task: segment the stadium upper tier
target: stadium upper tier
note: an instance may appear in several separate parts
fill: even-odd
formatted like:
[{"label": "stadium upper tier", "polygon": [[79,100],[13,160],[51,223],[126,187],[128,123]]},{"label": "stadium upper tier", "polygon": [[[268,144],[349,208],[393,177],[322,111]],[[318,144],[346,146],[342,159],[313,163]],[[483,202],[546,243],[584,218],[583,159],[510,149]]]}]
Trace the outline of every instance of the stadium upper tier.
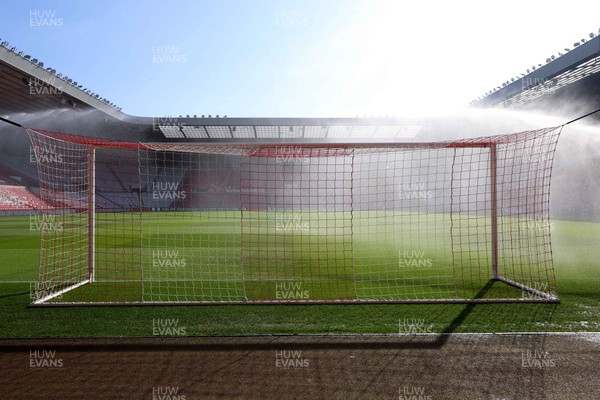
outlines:
[{"label": "stadium upper tier", "polygon": [[581,95],[586,92],[596,96],[597,102],[598,84],[600,77],[600,36],[590,32],[589,40],[583,39],[573,44],[573,49],[565,48],[563,53],[559,51],[558,56],[552,55],[546,59],[546,63],[532,66],[519,76],[511,78],[471,103],[472,106],[484,107],[518,108],[547,100],[552,97],[555,103],[570,92],[578,91]]},{"label": "stadium upper tier", "polygon": [[[436,121],[425,119],[385,118],[236,118],[207,115],[146,117],[128,115],[110,101],[94,93],[70,78],[63,75],[0,39],[0,115],[28,125],[52,130],[77,132],[86,135],[107,135],[116,139],[126,135],[128,140],[152,141],[179,141],[280,139],[285,140],[294,138],[316,140],[366,138],[394,140],[421,136],[431,129]],[[549,57],[546,64],[533,67],[520,77],[510,79],[470,105],[477,107],[534,108],[548,108],[564,110],[569,117],[569,104],[571,104],[573,117],[600,107],[600,37],[592,33],[589,40],[580,40],[574,48],[563,55]]]}]

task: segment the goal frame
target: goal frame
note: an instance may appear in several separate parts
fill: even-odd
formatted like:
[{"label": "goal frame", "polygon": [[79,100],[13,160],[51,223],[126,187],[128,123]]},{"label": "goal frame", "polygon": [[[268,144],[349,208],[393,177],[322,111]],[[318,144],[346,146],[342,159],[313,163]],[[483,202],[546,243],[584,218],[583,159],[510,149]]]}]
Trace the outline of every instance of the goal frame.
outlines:
[{"label": "goal frame", "polygon": [[87,199],[88,215],[88,275],[87,279],[32,302],[29,306],[40,307],[101,306],[150,306],[161,305],[165,306],[208,305],[289,305],[348,304],[465,304],[488,303],[537,303],[542,302],[559,303],[560,299],[554,294],[545,292],[502,276],[499,267],[498,208],[497,142],[373,142],[323,141],[289,140],[219,140],[188,142],[174,142],[136,143],[145,150],[157,151],[179,145],[184,146],[195,146],[204,148],[245,147],[271,149],[283,146],[297,146],[305,148],[329,148],[333,149],[348,148],[378,148],[423,149],[464,148],[468,147],[489,149],[490,204],[491,266],[489,285],[498,282],[511,286],[534,296],[526,298],[490,298],[476,297],[472,298],[375,300],[362,299],[287,301],[261,300],[239,301],[157,301],[79,302],[48,302],[54,298],[77,288],[94,282],[96,273],[96,152],[98,148],[108,147],[116,141],[88,138],[84,139],[90,139],[88,156],[87,178],[89,187]]}]

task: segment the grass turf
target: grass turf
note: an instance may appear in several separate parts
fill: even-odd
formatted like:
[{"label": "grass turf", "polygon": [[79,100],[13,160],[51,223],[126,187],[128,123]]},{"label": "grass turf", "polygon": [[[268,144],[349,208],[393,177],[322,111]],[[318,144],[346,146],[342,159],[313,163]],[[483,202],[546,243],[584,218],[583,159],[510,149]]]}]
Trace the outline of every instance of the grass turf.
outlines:
[{"label": "grass turf", "polygon": [[[245,305],[198,307],[189,306],[49,308],[26,308],[30,302],[31,284],[36,278],[39,255],[39,233],[31,226],[29,217],[0,217],[0,308],[4,318],[0,328],[0,337],[150,336],[156,333],[155,324],[177,322],[178,327],[185,327],[185,335],[297,334],[308,333],[396,333],[410,325],[418,331],[439,332],[599,331],[600,325],[600,260],[600,224],[560,221],[553,222],[553,246],[560,304],[489,304],[467,305],[454,304],[432,305],[293,305],[249,306]],[[161,244],[162,240],[158,231],[153,243]],[[111,243],[98,243],[101,248],[109,248]],[[165,229],[171,229],[164,222],[156,221]],[[227,229],[217,233],[227,236]]]}]

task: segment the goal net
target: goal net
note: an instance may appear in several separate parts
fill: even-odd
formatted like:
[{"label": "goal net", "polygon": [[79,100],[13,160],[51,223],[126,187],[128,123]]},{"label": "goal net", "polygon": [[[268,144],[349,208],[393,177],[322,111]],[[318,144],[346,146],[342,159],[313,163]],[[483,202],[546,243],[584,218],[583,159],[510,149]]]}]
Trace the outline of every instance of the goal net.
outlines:
[{"label": "goal net", "polygon": [[42,230],[38,286],[33,305],[112,304],[197,304],[432,302],[557,301],[550,236],[549,202],[552,162],[561,127],[512,134],[444,142],[408,143],[296,143],[292,144],[188,143],[138,143],[86,137],[28,129],[35,155],[51,154],[55,157],[37,157],[41,196],[51,207],[42,212],[52,217]]}]

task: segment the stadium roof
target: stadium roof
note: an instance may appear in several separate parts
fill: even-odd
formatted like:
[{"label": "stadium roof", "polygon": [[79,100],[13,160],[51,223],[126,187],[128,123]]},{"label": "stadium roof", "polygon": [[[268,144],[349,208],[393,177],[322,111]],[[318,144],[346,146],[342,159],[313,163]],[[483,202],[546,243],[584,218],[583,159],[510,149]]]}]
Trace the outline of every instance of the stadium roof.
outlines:
[{"label": "stadium roof", "polygon": [[[417,118],[412,119],[387,117],[383,118],[235,118],[216,116],[184,116],[141,117],[128,115],[110,101],[88,90],[84,86],[25,54],[4,41],[0,45],[0,116],[11,117],[26,123],[28,116],[43,111],[50,113],[92,111],[97,116],[104,131],[125,132],[134,140],[136,135],[142,140],[162,140],[185,141],[237,139],[288,139],[385,138],[389,140],[411,138],[431,129],[432,120]],[[590,34],[591,39],[580,43],[566,54],[549,58],[547,64],[529,71],[520,78],[509,81],[471,104],[477,107],[501,107],[516,108],[594,76],[600,83],[600,37]]]},{"label": "stadium roof", "polygon": [[196,140],[209,139],[296,138],[371,138],[384,137],[390,139],[408,137],[413,137],[428,126],[427,120],[386,117],[360,118],[232,118],[217,116],[184,116],[139,117],[126,114],[109,101],[89,91],[80,84],[48,67],[38,60],[22,53],[4,41],[0,47],[0,116],[13,116],[22,122],[28,115],[43,111],[55,111],[68,110],[72,112],[94,110],[101,114],[107,122],[138,125],[139,131],[150,135],[155,134],[157,139],[189,139]]},{"label": "stadium roof", "polygon": [[413,137],[428,125],[427,121],[422,119],[387,118],[231,118],[216,116],[183,116],[139,117],[128,115],[108,101],[88,91],[81,84],[59,74],[51,68],[45,68],[43,63],[21,53],[16,53],[17,49],[7,47],[3,44],[0,48],[0,115],[5,116],[14,115],[21,116],[47,110],[64,110],[77,111],[96,110],[114,122],[119,121],[125,124],[136,124],[150,130],[165,139],[207,139],[298,138],[371,138],[384,137],[389,139],[407,137]]},{"label": "stadium roof", "polygon": [[593,76],[600,78],[600,37],[590,32],[590,40],[583,39],[579,42],[574,43],[574,49],[565,49],[565,54],[559,53],[559,58],[553,55],[547,59],[545,65],[533,66],[519,77],[510,79],[478,100],[472,102],[471,105],[479,107],[517,108],[542,97],[550,94],[584,79]]},{"label": "stadium roof", "polygon": [[9,48],[9,42],[2,42],[0,46],[0,115],[27,113],[32,113],[54,109],[66,109],[81,110],[97,109],[117,119],[124,119],[125,114],[106,100],[86,89],[77,82],[59,73],[49,67],[45,68],[44,63],[22,52],[18,52],[15,47]]}]

